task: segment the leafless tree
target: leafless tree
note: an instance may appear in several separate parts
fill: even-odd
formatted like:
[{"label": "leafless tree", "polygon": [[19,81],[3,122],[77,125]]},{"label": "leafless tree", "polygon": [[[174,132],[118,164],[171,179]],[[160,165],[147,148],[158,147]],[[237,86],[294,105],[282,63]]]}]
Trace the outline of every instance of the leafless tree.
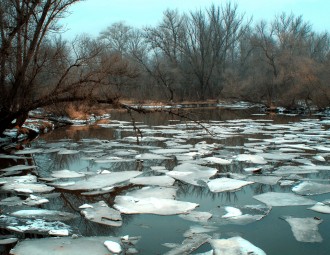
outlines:
[{"label": "leafless tree", "polygon": [[0,134],[8,127],[21,126],[25,120],[30,110],[61,102],[91,100],[99,102],[116,103],[116,96],[110,93],[109,73],[116,73],[123,76],[127,70],[127,66],[118,60],[105,60],[103,47],[94,39],[82,36],[71,43],[66,42],[56,36],[60,29],[57,21],[65,16],[70,6],[80,1],[77,0],[41,0],[37,1],[33,0],[18,1],[14,0],[2,0],[0,7],[0,34],[1,38],[0,51]]}]

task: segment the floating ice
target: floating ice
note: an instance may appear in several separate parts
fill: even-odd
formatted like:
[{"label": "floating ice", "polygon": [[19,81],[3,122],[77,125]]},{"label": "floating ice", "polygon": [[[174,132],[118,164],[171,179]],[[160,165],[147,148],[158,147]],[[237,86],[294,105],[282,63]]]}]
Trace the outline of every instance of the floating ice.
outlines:
[{"label": "floating ice", "polygon": [[26,170],[29,170],[37,168],[37,166],[20,165],[19,165],[15,165],[15,166],[8,167],[0,170],[0,171],[11,172]]},{"label": "floating ice", "polygon": [[28,149],[20,150],[15,152],[16,155],[20,155],[31,154],[41,153],[44,151],[41,149],[36,149],[26,148]]},{"label": "floating ice", "polygon": [[69,231],[66,229],[62,230],[50,230],[48,233],[49,235],[54,236],[67,236],[69,235]]},{"label": "floating ice", "polygon": [[110,241],[105,241],[104,244],[110,252],[117,254],[121,253],[122,249],[120,244],[118,242]]},{"label": "floating ice", "polygon": [[224,177],[222,178],[214,179],[208,182],[207,184],[209,188],[212,192],[221,192],[237,190],[246,185],[252,184],[254,182],[249,181],[237,180],[229,178]]},{"label": "floating ice", "polygon": [[308,209],[321,213],[330,214],[330,201],[328,200],[322,202],[318,202],[313,206],[309,208]]},{"label": "floating ice", "polygon": [[294,236],[297,241],[302,242],[322,242],[322,238],[318,231],[318,225],[323,221],[318,219],[312,218],[295,218],[290,216],[283,217],[283,219],[287,221],[290,225]]},{"label": "floating ice", "polygon": [[183,236],[187,238],[190,237],[194,237],[195,234],[199,234],[213,232],[218,230],[218,228],[213,226],[207,226],[193,225],[195,226],[190,226],[189,230],[186,231],[183,235]]},{"label": "floating ice", "polygon": [[62,150],[61,150],[57,153],[60,155],[68,155],[80,153],[79,152],[78,150],[74,150],[64,149]]},{"label": "floating ice", "polygon": [[128,181],[128,180],[141,174],[141,172],[137,171],[123,171],[121,172],[114,172],[107,174],[101,174],[93,176],[85,180],[83,180],[77,181],[74,185],[63,187],[63,189],[70,190],[90,190],[99,189],[121,183],[122,182]]},{"label": "floating ice", "polygon": [[15,183],[11,182],[9,183],[5,183],[1,188],[6,191],[14,191],[26,193],[35,193],[33,192],[40,193],[44,193],[49,192],[54,190],[54,187],[51,187],[41,183]]},{"label": "floating ice", "polygon": [[0,218],[0,224],[9,230],[21,233],[33,233],[37,232],[45,234],[49,234],[49,231],[70,231],[71,233],[71,227],[61,222],[57,221],[51,221],[51,222],[40,219],[25,219],[17,218],[10,216],[6,216],[2,215]]},{"label": "floating ice", "polygon": [[263,167],[248,167],[243,169],[245,170],[243,171],[250,173],[257,173],[261,172],[262,168]]},{"label": "floating ice", "polygon": [[173,168],[173,170],[166,173],[169,176],[181,181],[194,185],[199,186],[203,186],[199,183],[202,182],[206,182],[210,179],[209,178],[213,176],[217,173],[217,169],[188,163],[183,163]]},{"label": "floating ice", "polygon": [[198,206],[198,204],[194,203],[172,200],[174,199],[153,198],[155,197],[143,198],[137,198],[130,196],[116,196],[115,203],[114,207],[122,213],[129,214],[135,214],[144,213],[149,214],[168,215],[172,215],[176,214],[187,213],[192,210]]},{"label": "floating ice", "polygon": [[265,252],[248,241],[242,238],[237,236],[238,237],[234,237],[227,239],[213,239],[209,241],[212,247],[213,247],[214,253],[216,255],[247,255],[251,254],[256,255],[266,255],[266,253]]},{"label": "floating ice", "polygon": [[119,227],[122,225],[122,219],[120,214],[121,213],[116,210],[112,208],[110,208],[104,201],[100,201],[98,202],[90,205],[93,207],[89,207],[82,209],[81,213],[85,218],[89,220],[100,224],[112,226]]},{"label": "floating ice", "polygon": [[64,170],[57,171],[53,171],[51,175],[52,176],[56,178],[77,178],[85,176],[85,174],[83,173],[77,173],[77,172],[64,169]]},{"label": "floating ice", "polygon": [[195,222],[207,222],[212,216],[213,215],[209,212],[191,211],[189,213],[185,214],[179,215],[179,217],[183,218],[183,219]]},{"label": "floating ice", "polygon": [[71,213],[53,210],[41,209],[32,209],[30,210],[21,210],[11,213],[12,216],[23,218],[34,219],[42,219],[48,221],[54,221],[61,220],[63,221],[72,219],[77,217],[77,216]]},{"label": "floating ice", "polygon": [[165,175],[161,175],[163,176],[153,176],[141,177],[137,177],[130,179],[130,182],[134,184],[141,185],[148,185],[167,186],[171,186],[174,184],[175,180],[175,179]]},{"label": "floating ice", "polygon": [[272,173],[276,175],[284,176],[292,174],[305,174],[314,173],[318,173],[318,171],[314,169],[316,168],[314,167],[307,169],[301,166],[280,166],[277,170]]},{"label": "floating ice", "polygon": [[263,184],[269,185],[273,185],[277,184],[277,182],[283,177],[273,176],[267,176],[263,175],[259,176],[253,175],[248,177],[247,180],[250,181]]},{"label": "floating ice", "polygon": [[151,197],[169,199],[174,199],[176,196],[177,189],[173,187],[143,187],[143,188],[131,191],[125,194],[128,196],[131,196],[137,198],[146,198]]},{"label": "floating ice", "polygon": [[18,243],[11,251],[11,255],[44,255],[46,250],[47,255],[58,255],[60,250],[60,255],[100,255],[109,254],[109,251],[103,243],[107,241],[111,241],[121,243],[120,239],[115,237],[105,236],[101,236],[97,237],[81,237],[74,239],[70,237],[49,238],[35,239],[28,239]]},{"label": "floating ice", "polygon": [[266,164],[267,162],[262,156],[249,154],[240,154],[236,156],[236,160],[239,161],[245,161],[250,163],[261,164]]},{"label": "floating ice", "polygon": [[242,211],[239,209],[234,207],[228,206],[226,206],[225,209],[227,212],[226,214],[221,217],[223,218],[227,218],[240,216],[242,215]]},{"label": "floating ice", "polygon": [[228,160],[216,157],[206,157],[202,159],[207,163],[210,163],[223,165],[227,165],[231,164],[232,160]]},{"label": "floating ice", "polygon": [[24,205],[33,206],[42,204],[50,202],[49,201],[49,200],[45,198],[37,196],[31,194],[26,200],[23,200],[19,197],[15,196],[6,198],[0,201],[0,205],[11,206],[20,206],[24,204]]},{"label": "floating ice", "polygon": [[261,194],[252,197],[270,206],[291,206],[310,205],[315,204],[315,201],[290,193],[270,192],[269,192]]},{"label": "floating ice", "polygon": [[154,150],[151,152],[158,154],[173,155],[185,153],[190,151],[187,149],[174,149],[168,148],[170,149],[160,149]]},{"label": "floating ice", "polygon": [[202,245],[210,240],[212,238],[208,235],[203,233],[199,234],[194,234],[188,238],[185,239],[182,244],[175,247],[170,251],[163,254],[166,255],[173,255],[190,254],[195,250],[199,248]]},{"label": "floating ice", "polygon": [[152,153],[143,153],[145,154],[140,154],[135,156],[135,159],[144,160],[161,160],[170,159],[170,157],[167,157],[165,156]]},{"label": "floating ice", "polygon": [[328,193],[330,192],[330,184],[322,184],[314,182],[308,181],[304,181],[297,185],[292,188],[292,191],[300,195],[314,195]]},{"label": "floating ice", "polygon": [[319,161],[324,162],[326,161],[324,157],[320,155],[317,155],[313,157],[314,159]]}]

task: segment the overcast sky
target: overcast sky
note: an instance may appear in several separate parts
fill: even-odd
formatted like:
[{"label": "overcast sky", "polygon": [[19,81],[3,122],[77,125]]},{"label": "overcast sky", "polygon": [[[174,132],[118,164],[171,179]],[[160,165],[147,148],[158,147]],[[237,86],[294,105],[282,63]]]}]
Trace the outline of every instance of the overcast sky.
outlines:
[{"label": "overcast sky", "polygon": [[318,32],[330,31],[330,0],[232,0],[228,1],[216,0],[86,0],[71,7],[71,15],[62,20],[67,30],[63,37],[71,39],[76,35],[83,33],[89,34],[96,37],[102,29],[103,30],[108,26],[115,22],[124,21],[129,25],[136,27],[151,26],[157,25],[161,21],[163,11],[167,9],[177,9],[181,12],[187,12],[211,6],[212,3],[216,5],[221,5],[227,2],[238,3],[239,13],[245,13],[246,17],[253,16],[253,21],[256,22],[263,19],[268,20],[272,20],[277,15],[283,12],[289,13],[293,12],[296,16],[303,15],[304,21],[308,21],[313,25],[313,29]]}]

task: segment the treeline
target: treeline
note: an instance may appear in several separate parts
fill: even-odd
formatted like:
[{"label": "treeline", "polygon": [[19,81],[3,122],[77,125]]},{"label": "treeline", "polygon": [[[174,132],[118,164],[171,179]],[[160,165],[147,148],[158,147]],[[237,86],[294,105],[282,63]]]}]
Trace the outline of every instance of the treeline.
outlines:
[{"label": "treeline", "polygon": [[311,24],[303,20],[303,17],[284,13],[276,17],[270,22],[263,21],[253,25],[251,20],[238,12],[237,5],[228,4],[224,6],[217,6],[213,5],[208,9],[182,14],[175,10],[166,10],[161,21],[157,26],[140,29],[128,26],[121,22],[113,24],[101,32],[98,39],[108,51],[112,57],[126,65],[131,79],[127,77],[111,77],[115,82],[120,84],[119,92],[128,98],[179,101],[185,100],[230,99],[245,100],[264,103],[268,106],[278,105],[292,107],[315,105],[321,108],[329,106],[330,98],[330,41],[328,32],[320,33],[313,31]]},{"label": "treeline", "polygon": [[57,110],[66,109],[66,104],[76,102],[81,105],[92,105],[103,103],[129,110],[137,110],[124,103],[121,98],[137,101],[160,100],[175,102],[214,99],[219,100],[226,99],[245,100],[263,103],[270,107],[279,105],[293,108],[301,106],[315,105],[320,108],[329,107],[330,89],[330,71],[329,34],[314,32],[310,23],[304,21],[302,17],[284,13],[275,17],[272,22],[260,22],[254,26],[250,19],[239,13],[236,5],[212,6],[206,9],[184,14],[174,10],[165,11],[161,21],[157,26],[140,29],[125,25],[125,23],[115,23],[105,29],[95,38],[83,34],[71,41],[64,40],[60,35],[61,30],[58,21],[64,18],[71,5],[79,4],[80,0],[26,0],[22,1],[2,0],[0,10],[0,136],[6,128],[22,125],[32,109],[51,106]]}]

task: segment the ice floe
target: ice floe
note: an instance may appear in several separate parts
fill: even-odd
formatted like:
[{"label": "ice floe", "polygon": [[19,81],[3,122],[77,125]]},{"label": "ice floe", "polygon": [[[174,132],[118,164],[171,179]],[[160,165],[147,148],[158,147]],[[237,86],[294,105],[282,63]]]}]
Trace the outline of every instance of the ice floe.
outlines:
[{"label": "ice floe", "polygon": [[147,198],[138,198],[130,196],[116,196],[115,201],[114,207],[122,213],[127,214],[140,214],[144,213],[148,214],[169,215],[179,214],[183,213],[187,213],[192,210],[196,208],[198,204],[170,199],[158,198],[151,197]]},{"label": "ice floe", "polygon": [[290,216],[286,216],[282,218],[289,223],[291,227],[294,236],[297,241],[302,242],[322,242],[323,240],[319,232],[318,231],[318,225],[323,222],[322,221],[322,220],[314,218],[295,218]]},{"label": "ice floe", "polygon": [[167,186],[172,186],[175,181],[175,179],[170,177],[170,176],[163,175],[161,176],[155,176],[137,177],[133,178],[129,180],[131,183],[139,185],[148,185]]},{"label": "ice floe", "polygon": [[217,169],[198,165],[189,163],[183,163],[173,168],[173,170],[166,173],[169,176],[178,180],[194,185],[198,186],[202,186],[204,185],[200,183],[206,183],[209,179],[209,178],[213,176],[217,173]]},{"label": "ice floe", "polygon": [[53,210],[41,209],[29,209],[25,210],[21,210],[11,213],[12,216],[29,219],[42,219],[48,221],[64,221],[76,218],[78,216],[77,215],[67,212]]},{"label": "ice floe", "polygon": [[251,181],[247,181],[239,180],[223,177],[221,178],[214,179],[208,182],[207,184],[209,188],[212,192],[221,192],[239,190],[237,189],[243,188],[241,187],[254,183]]},{"label": "ice floe", "polygon": [[113,172],[106,174],[100,174],[93,176],[90,177],[85,180],[81,180],[72,185],[63,187],[63,189],[70,190],[91,190],[100,189],[127,181],[132,178],[137,176],[141,174],[141,172],[137,171],[124,171],[120,172]]},{"label": "ice floe", "polygon": [[323,184],[310,181],[304,181],[300,183],[292,188],[292,191],[300,195],[314,195],[328,193],[330,192],[330,184]]},{"label": "ice floe", "polygon": [[330,214],[330,200],[326,200],[322,202],[318,202],[313,206],[309,208],[308,209],[321,213]]},{"label": "ice floe", "polygon": [[227,239],[213,239],[209,241],[212,247],[213,247],[214,253],[212,254],[219,255],[234,255],[238,254],[243,255],[247,255],[251,254],[258,255],[266,255],[266,253],[265,252],[248,241],[242,238],[242,237],[237,236]]},{"label": "ice floe", "polygon": [[60,250],[60,255],[100,255],[109,254],[109,249],[105,246],[105,242],[115,242],[122,246],[123,250],[129,247],[129,245],[124,244],[120,238],[108,236],[100,236],[96,237],[80,237],[76,238],[66,237],[53,238],[33,239],[28,239],[21,242],[16,245],[11,251],[11,255],[18,255],[45,254],[45,251],[47,251],[47,255],[58,255]]},{"label": "ice floe", "polygon": [[270,206],[291,206],[310,205],[315,204],[315,201],[312,200],[301,196],[290,193],[272,192],[268,192],[262,194],[253,196],[253,199],[254,198]]},{"label": "ice floe", "polygon": [[112,226],[119,227],[122,225],[122,219],[119,211],[109,207],[104,201],[100,201],[92,204],[88,207],[84,208],[81,212],[81,213],[86,219],[100,224]]},{"label": "ice floe", "polygon": [[84,173],[80,173],[73,171],[69,171],[71,170],[63,169],[65,170],[53,171],[51,175],[52,176],[56,178],[75,178],[84,177],[85,175]]}]

